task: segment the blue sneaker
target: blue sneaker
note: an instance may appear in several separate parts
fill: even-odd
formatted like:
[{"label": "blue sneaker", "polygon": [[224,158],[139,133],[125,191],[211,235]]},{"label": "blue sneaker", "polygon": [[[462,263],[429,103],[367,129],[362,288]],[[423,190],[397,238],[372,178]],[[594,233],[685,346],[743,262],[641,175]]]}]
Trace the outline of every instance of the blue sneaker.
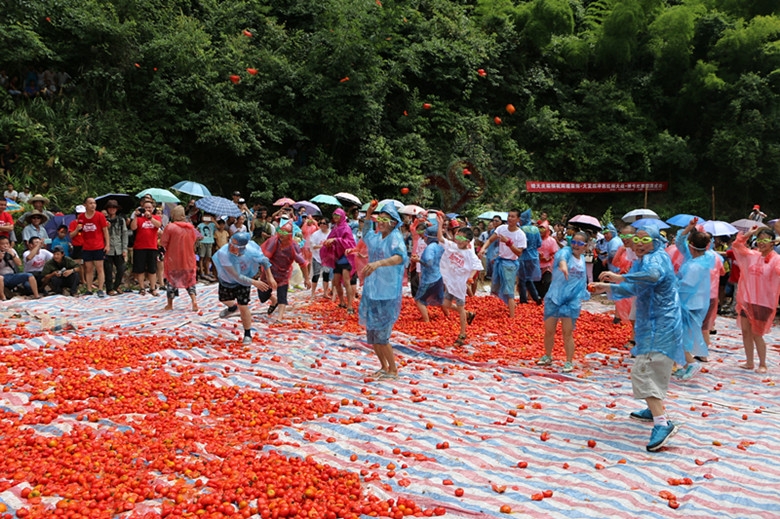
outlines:
[{"label": "blue sneaker", "polygon": [[678,431],[679,427],[669,420],[667,426],[655,425],[651,433],[650,441],[646,447],[648,451],[653,452],[660,450]]},{"label": "blue sneaker", "polygon": [[630,418],[641,421],[652,422],[653,420],[653,416],[649,408],[645,408],[645,409],[641,411],[637,411],[630,413]]},{"label": "blue sneaker", "polygon": [[674,377],[681,380],[685,372],[685,368],[680,368],[675,370],[674,370],[672,374]]},{"label": "blue sneaker", "polygon": [[685,368],[684,373],[680,377],[681,380],[686,381],[691,379],[701,370],[701,366],[699,362],[695,362],[690,364]]}]

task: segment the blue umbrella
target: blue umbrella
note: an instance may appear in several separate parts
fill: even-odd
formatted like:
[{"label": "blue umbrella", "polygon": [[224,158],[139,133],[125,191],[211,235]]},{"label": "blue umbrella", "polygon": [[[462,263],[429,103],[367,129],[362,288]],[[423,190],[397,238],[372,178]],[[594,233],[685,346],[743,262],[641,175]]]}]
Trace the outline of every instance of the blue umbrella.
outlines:
[{"label": "blue umbrella", "polygon": [[479,219],[492,220],[495,216],[501,217],[502,221],[506,221],[509,213],[504,212],[492,211],[488,211],[480,214],[477,218]]},{"label": "blue umbrella", "polygon": [[186,194],[197,197],[212,196],[208,188],[202,184],[191,181],[185,180],[178,183],[170,188]]},{"label": "blue umbrella", "polygon": [[167,190],[159,188],[148,188],[136,194],[136,198],[142,198],[146,195],[150,195],[157,202],[177,203],[180,202],[179,198]]},{"label": "blue umbrella", "polygon": [[678,214],[666,220],[668,224],[680,227],[686,227],[690,222],[694,218],[698,218],[698,223],[702,223],[706,220],[702,218],[695,215],[687,214]]},{"label": "blue umbrella", "polygon": [[207,196],[195,201],[195,205],[204,212],[218,216],[228,216],[237,217],[243,214],[236,204],[226,198],[215,196]]},{"label": "blue umbrella", "polygon": [[309,200],[312,202],[338,206],[340,207],[342,205],[337,198],[333,196],[324,194],[320,194]]},{"label": "blue umbrella", "polygon": [[459,217],[460,216],[459,213],[446,213],[446,216],[451,219],[455,219]]},{"label": "blue umbrella", "polygon": [[651,218],[642,218],[631,223],[631,225],[638,229],[641,229],[647,226],[654,225],[660,230],[669,228],[670,226],[659,219]]}]

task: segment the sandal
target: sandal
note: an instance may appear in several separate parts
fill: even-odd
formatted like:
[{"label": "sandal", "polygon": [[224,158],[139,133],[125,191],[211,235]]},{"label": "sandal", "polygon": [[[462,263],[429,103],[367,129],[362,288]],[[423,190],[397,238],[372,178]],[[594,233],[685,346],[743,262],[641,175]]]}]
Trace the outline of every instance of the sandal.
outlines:
[{"label": "sandal", "polygon": [[354,309],[352,308],[348,308],[347,310],[347,314],[350,315],[354,315],[355,313]]},{"label": "sandal", "polygon": [[378,378],[381,380],[394,380],[398,379],[398,374],[396,373],[392,373],[386,372]]},{"label": "sandal", "polygon": [[142,289],[139,289],[138,295],[142,295],[140,296],[146,295],[146,290],[144,288],[140,288]]},{"label": "sandal", "polygon": [[153,289],[149,291],[150,295],[155,296],[153,297],[158,297],[159,295],[159,294],[156,289]]},{"label": "sandal", "polygon": [[382,377],[382,376],[387,373],[382,369],[379,369],[371,375],[371,377],[376,378]]},{"label": "sandal", "polygon": [[470,325],[471,325],[474,320],[476,316],[476,313],[474,312],[467,312],[467,324]]},{"label": "sandal", "polygon": [[743,364],[739,364],[738,367],[745,370],[753,370],[755,366],[751,365]]},{"label": "sandal", "polygon": [[466,338],[467,338],[465,334],[459,334],[454,344],[457,346],[461,346],[465,344]]},{"label": "sandal", "polygon": [[276,304],[272,305],[269,305],[268,309],[267,310],[267,314],[270,315],[275,311],[278,305]]}]

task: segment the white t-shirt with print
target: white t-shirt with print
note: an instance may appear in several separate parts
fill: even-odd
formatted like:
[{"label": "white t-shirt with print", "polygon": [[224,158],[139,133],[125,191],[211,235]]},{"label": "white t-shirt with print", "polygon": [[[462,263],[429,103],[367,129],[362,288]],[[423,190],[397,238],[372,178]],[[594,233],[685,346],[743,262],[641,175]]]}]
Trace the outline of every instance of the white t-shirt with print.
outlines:
[{"label": "white t-shirt with print", "polygon": [[[527,244],[525,233],[519,227],[514,231],[510,231],[507,224],[503,224],[496,229],[495,234],[509,238],[512,241],[515,248],[525,249]],[[496,238],[499,242],[499,257],[511,260],[519,259],[505,243]]]}]

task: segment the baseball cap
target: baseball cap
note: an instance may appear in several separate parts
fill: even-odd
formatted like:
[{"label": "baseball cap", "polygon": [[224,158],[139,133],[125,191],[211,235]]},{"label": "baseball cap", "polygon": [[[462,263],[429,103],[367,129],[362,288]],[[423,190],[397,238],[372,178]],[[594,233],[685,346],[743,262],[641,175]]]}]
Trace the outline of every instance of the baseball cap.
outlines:
[{"label": "baseball cap", "polygon": [[234,191],[232,195],[233,196],[238,196],[240,197],[241,195],[240,191]]},{"label": "baseball cap", "polygon": [[56,252],[63,253],[64,253],[64,248],[61,246],[58,245],[52,248],[52,253],[58,253]]},{"label": "baseball cap", "polygon": [[86,213],[86,209],[84,205],[77,205],[75,208],[75,212],[80,214],[82,213]]},{"label": "baseball cap", "polygon": [[241,203],[242,204],[246,202],[244,198],[239,198],[238,203]]}]

